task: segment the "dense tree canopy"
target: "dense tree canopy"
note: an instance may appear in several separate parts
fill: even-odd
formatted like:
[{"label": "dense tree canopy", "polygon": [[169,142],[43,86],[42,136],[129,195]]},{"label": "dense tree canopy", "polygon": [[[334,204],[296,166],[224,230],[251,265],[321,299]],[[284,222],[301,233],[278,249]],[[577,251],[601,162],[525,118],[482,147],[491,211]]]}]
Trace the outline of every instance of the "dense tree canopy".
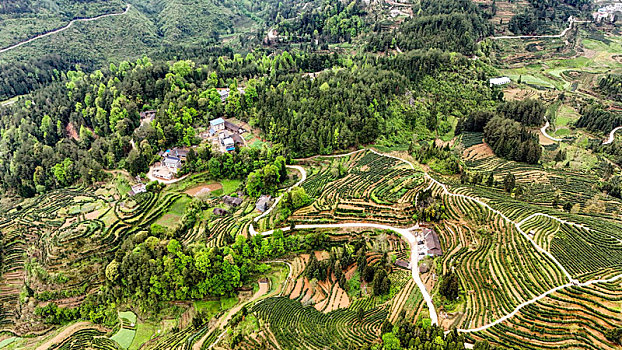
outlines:
[{"label": "dense tree canopy", "polygon": [[484,129],[484,138],[498,156],[512,160],[534,164],[539,161],[542,151],[541,147],[536,136],[519,123],[515,121],[497,116],[490,120]]}]

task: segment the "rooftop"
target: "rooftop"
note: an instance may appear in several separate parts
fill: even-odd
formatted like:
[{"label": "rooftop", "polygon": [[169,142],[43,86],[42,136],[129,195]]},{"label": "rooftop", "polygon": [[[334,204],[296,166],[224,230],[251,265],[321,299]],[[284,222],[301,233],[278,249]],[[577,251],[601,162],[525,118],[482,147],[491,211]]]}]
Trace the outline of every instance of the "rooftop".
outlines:
[{"label": "rooftop", "polygon": [[225,122],[223,118],[218,118],[210,121],[210,125],[213,126],[219,125],[225,123]]}]

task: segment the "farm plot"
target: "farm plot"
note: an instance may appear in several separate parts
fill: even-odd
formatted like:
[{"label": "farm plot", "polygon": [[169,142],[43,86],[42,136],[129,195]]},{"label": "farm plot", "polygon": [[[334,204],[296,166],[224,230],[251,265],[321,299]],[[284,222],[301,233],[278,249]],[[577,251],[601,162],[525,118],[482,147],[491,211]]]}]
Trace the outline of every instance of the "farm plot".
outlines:
[{"label": "farm plot", "polygon": [[550,251],[556,258],[572,275],[580,280],[587,280],[595,277],[600,278],[614,271],[622,271],[622,232],[613,230],[605,232],[598,228],[593,229],[562,223],[544,216],[536,216],[523,223],[521,227],[524,231],[534,235],[536,241],[544,248]]},{"label": "farm plot", "polygon": [[[392,223],[399,222],[405,225],[411,224],[414,210],[412,206],[416,193],[424,187],[424,179],[423,174],[405,167],[404,163],[398,160],[378,155],[372,152],[360,152],[344,160],[336,159],[315,163],[311,173],[303,185],[308,194],[317,198],[312,204],[295,212],[290,219],[296,223],[335,222],[352,221],[366,221],[384,223]],[[344,171],[335,171],[338,161]]]},{"label": "farm plot", "polygon": [[622,301],[622,288],[619,281],[612,283],[600,283],[585,287],[571,287],[551,294],[545,298],[527,306],[509,320],[480,332],[470,334],[471,340],[485,339],[493,343],[527,350],[558,349],[562,348],[600,350],[619,348],[605,338],[605,332],[619,326],[622,322],[622,316],[620,312],[620,305]]},{"label": "farm plot", "polygon": [[118,346],[116,342],[106,337],[105,338],[105,333],[93,328],[78,330],[61,343],[50,347],[49,350],[80,350],[84,349],[105,350],[118,350]]},{"label": "farm plot", "polygon": [[[579,204],[581,210],[585,210],[585,205],[592,198],[599,193],[598,189],[594,186],[599,180],[597,176],[592,173],[583,171],[548,169],[539,166],[513,162],[494,157],[489,157],[481,159],[466,161],[467,166],[472,170],[484,173],[494,172],[497,181],[501,182],[506,174],[511,173],[516,177],[516,183],[522,186],[525,193],[523,197],[532,203],[544,207],[551,207],[553,200],[557,199],[559,203],[571,202]],[[489,193],[482,196],[487,198]],[[503,198],[508,198],[504,194]]]},{"label": "farm plot", "polygon": [[[350,346],[361,346],[375,340],[379,335],[381,325],[388,315],[387,307],[373,307],[373,298],[362,299],[354,303],[348,309],[339,309],[326,314],[319,311],[312,307],[305,307],[299,302],[286,297],[271,297],[263,300],[254,306],[252,310],[258,318],[269,324],[269,328],[279,345],[284,349],[323,349],[330,347],[344,349]],[[365,314],[361,322],[356,315],[359,308],[363,308]]]},{"label": "farm plot", "polygon": [[459,275],[464,293],[465,303],[462,311],[455,315],[453,325],[462,328],[473,328],[487,324],[513,311],[519,304],[567,282],[565,275],[550,258],[534,249],[533,245],[519,233],[513,225],[494,213],[471,200],[459,197],[451,197],[445,200],[454,225],[441,227],[441,242],[445,253],[442,257],[444,274],[453,268]]},{"label": "farm plot", "polygon": [[136,323],[137,319],[136,315],[132,312],[120,312],[119,316],[121,323],[121,327],[110,339],[118,343],[121,348],[125,349],[129,348],[133,341],[136,333]]}]

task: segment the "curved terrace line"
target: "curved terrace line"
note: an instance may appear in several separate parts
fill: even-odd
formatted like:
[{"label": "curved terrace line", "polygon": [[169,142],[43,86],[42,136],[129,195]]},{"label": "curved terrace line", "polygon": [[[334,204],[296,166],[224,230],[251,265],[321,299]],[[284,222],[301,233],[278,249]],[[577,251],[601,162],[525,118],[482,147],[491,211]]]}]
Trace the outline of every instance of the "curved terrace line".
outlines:
[{"label": "curved terrace line", "polygon": [[[572,277],[564,267],[552,254],[541,247],[526,233],[521,229],[521,225],[536,216],[543,216],[559,222],[590,230],[591,229],[582,225],[564,220],[545,213],[534,213],[519,222],[514,222],[502,213],[481,200],[470,196],[450,192],[445,184],[438,182],[425,171],[424,175],[431,181],[430,188],[435,184],[441,188],[446,195],[463,198],[471,200],[488,209],[516,227],[517,231],[523,235],[538,251],[550,258],[555,265],[568,277],[569,283],[556,287],[517,306],[514,311],[486,325],[469,329],[457,329],[462,333],[481,331],[503,322],[512,317],[524,307],[544,298],[554,292],[573,286],[588,286],[593,284],[611,282],[622,278],[622,274],[608,279],[592,280],[581,283]],[[411,255],[412,277],[423,295],[429,310],[431,319],[433,324],[438,324],[438,317],[431,297],[422,282],[418,272],[418,257],[415,238],[411,231],[418,228],[418,225],[410,228],[399,228],[381,224],[367,223],[343,223],[341,224],[307,224],[295,225],[293,229],[334,228],[372,228],[392,230],[408,240],[411,247]],[[342,157],[368,150],[378,155],[399,160],[407,164],[411,169],[415,169],[414,165],[408,160],[378,152],[372,149],[364,149],[342,155],[334,155],[329,157]],[[248,232],[252,235],[260,234],[266,236],[271,235],[275,230],[258,233],[251,222]],[[306,172],[303,172],[303,179],[289,189],[299,185],[306,179]],[[292,227],[283,227],[281,231],[289,231]],[[254,220],[256,222],[266,215],[262,215]],[[276,203],[270,208],[270,212],[275,207]]]}]

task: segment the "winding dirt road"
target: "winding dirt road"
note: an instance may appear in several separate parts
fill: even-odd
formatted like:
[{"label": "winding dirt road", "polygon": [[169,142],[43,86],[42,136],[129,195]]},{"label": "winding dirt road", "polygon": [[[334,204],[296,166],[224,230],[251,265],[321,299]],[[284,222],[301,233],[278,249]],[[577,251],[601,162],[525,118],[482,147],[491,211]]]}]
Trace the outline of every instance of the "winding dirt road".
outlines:
[{"label": "winding dirt road", "polygon": [[71,21],[65,26],[36,36],[13,45],[5,48],[0,49],[0,54],[17,48],[23,45],[30,43],[34,41],[48,36],[62,32],[72,27],[74,23],[79,22],[89,22],[97,20],[108,17],[118,16],[123,15],[127,13],[132,6],[128,3],[125,10],[123,12],[115,13],[100,15],[95,17],[87,18],[78,18]]}]

